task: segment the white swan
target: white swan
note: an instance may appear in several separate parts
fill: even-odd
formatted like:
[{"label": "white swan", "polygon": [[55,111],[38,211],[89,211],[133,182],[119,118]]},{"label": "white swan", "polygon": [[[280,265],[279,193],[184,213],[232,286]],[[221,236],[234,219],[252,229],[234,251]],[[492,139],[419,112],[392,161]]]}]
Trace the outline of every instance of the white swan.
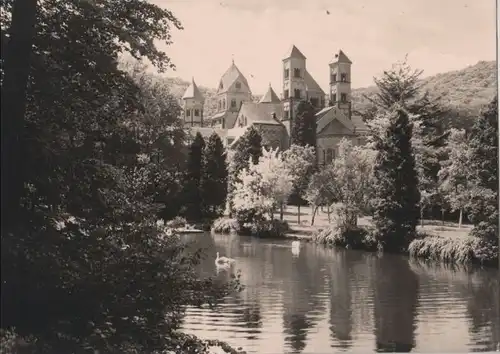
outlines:
[{"label": "white swan", "polygon": [[292,241],[292,248],[300,248],[300,241]]},{"label": "white swan", "polygon": [[292,255],[294,256],[298,256],[300,252],[300,241],[293,241],[292,244]]},{"label": "white swan", "polygon": [[219,252],[217,252],[215,262],[215,264],[220,266],[229,265],[235,262],[235,260],[227,257],[219,257]]}]

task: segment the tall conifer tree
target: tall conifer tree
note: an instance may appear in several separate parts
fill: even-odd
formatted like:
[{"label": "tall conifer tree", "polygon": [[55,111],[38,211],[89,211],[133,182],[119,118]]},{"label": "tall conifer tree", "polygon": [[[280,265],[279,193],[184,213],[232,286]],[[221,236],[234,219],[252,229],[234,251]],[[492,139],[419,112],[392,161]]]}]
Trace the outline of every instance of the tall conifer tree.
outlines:
[{"label": "tall conifer tree", "polygon": [[186,175],[184,187],[184,214],[187,219],[197,221],[201,219],[203,215],[202,195],[201,188],[201,181],[203,170],[203,152],[205,147],[205,143],[202,136],[198,131],[189,149]]},{"label": "tall conifer tree", "polygon": [[218,215],[223,209],[225,205],[227,194],[227,183],[228,173],[226,163],[226,156],[224,147],[220,138],[215,132],[210,137],[204,151],[204,165],[203,176],[201,182],[201,189],[203,202],[206,210],[207,216],[213,217]]}]

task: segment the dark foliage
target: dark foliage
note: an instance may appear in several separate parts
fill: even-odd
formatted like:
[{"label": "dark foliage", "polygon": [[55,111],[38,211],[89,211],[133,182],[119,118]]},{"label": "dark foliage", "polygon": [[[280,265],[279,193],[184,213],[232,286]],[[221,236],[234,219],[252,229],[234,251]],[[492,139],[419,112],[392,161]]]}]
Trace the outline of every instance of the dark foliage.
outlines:
[{"label": "dark foliage", "polygon": [[227,195],[228,171],[226,164],[226,155],[224,147],[220,138],[215,132],[210,137],[204,151],[204,167],[201,185],[202,200],[206,209],[205,211],[208,217],[213,218],[219,216],[224,210]]},{"label": "dark foliage", "polygon": [[184,188],[183,199],[184,210],[183,213],[186,218],[190,221],[198,221],[202,219],[204,207],[202,198],[201,181],[204,167],[203,154],[205,147],[205,142],[201,134],[198,132],[195,137],[189,148],[186,175],[183,187]]},{"label": "dark foliage", "polygon": [[295,115],[292,122],[291,133],[291,144],[295,144],[301,146],[316,146],[316,123],[315,112],[314,108],[309,101],[304,100],[300,101],[297,107]]},{"label": "dark foliage", "polygon": [[[175,121],[179,108],[173,99],[143,75],[119,67],[118,57],[123,51],[138,57],[145,56],[161,70],[171,65],[165,54],[154,46],[154,39],[169,43],[171,27],[182,28],[171,12],[144,1],[50,1],[39,2],[35,24],[26,97],[16,96],[27,107],[23,120],[16,122],[8,133],[20,137],[20,154],[15,162],[18,166],[19,202],[9,198],[4,206],[15,213],[6,224],[2,221],[2,329],[14,327],[18,335],[28,339],[33,351],[50,353],[81,352],[131,353],[170,350],[186,353],[205,351],[205,344],[196,338],[177,332],[186,305],[214,304],[229,292],[237,289],[237,282],[221,283],[211,279],[199,279],[194,267],[201,253],[187,254],[176,235],[168,236],[156,226],[157,212],[168,200],[162,199],[172,183],[178,183],[183,135]],[[20,53],[14,50],[14,37],[5,34],[10,24],[13,1],[8,0],[1,2],[2,50],[2,79],[12,75],[21,79],[6,58],[13,56],[15,62]],[[2,118],[16,115],[2,106]],[[5,188],[18,188],[9,179]],[[2,99],[8,88],[2,85]]]},{"label": "dark foliage", "polygon": [[374,168],[374,196],[373,203],[374,211],[373,220],[375,228],[375,236],[384,250],[397,252],[404,250],[415,235],[416,228],[419,218],[419,211],[420,193],[418,189],[418,181],[411,144],[412,126],[409,121],[408,114],[403,107],[397,104],[386,114],[389,122],[383,135],[376,139],[376,145],[377,155]]}]

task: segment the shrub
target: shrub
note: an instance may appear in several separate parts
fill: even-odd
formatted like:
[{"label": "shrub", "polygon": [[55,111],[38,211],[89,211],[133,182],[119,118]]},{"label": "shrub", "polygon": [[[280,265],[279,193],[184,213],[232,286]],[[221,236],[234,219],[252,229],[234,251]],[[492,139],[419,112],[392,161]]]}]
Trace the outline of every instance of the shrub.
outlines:
[{"label": "shrub", "polygon": [[373,232],[367,228],[363,227],[358,227],[346,229],[337,226],[333,226],[316,233],[313,237],[313,241],[319,243],[327,245],[352,249],[377,250],[377,242],[373,235]]},{"label": "shrub", "polygon": [[285,233],[289,231],[290,229],[288,222],[283,220],[284,221],[274,219],[272,220],[261,220],[252,223],[248,226],[249,232],[252,236],[263,238],[277,238],[284,237]]},{"label": "shrub", "polygon": [[184,217],[176,216],[175,218],[171,220],[166,223],[166,226],[172,228],[179,228],[186,227],[187,223],[187,221]]},{"label": "shrub", "polygon": [[233,232],[237,232],[241,229],[237,220],[233,218],[222,217],[217,219],[213,222],[211,229],[212,232],[224,234],[228,234]]},{"label": "shrub", "polygon": [[409,246],[409,252],[410,256],[432,260],[438,260],[450,263],[467,263],[471,262],[476,258],[474,250],[476,241],[473,237],[468,237],[464,238],[460,237],[453,238],[449,237],[448,238],[437,236],[427,236],[418,238],[412,241]]}]

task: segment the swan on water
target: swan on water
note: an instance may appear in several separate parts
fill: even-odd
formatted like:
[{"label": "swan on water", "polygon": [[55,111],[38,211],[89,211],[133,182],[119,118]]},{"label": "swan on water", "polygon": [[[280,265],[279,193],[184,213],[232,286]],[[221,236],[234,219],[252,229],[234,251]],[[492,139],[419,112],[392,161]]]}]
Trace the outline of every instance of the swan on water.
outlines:
[{"label": "swan on water", "polygon": [[235,260],[227,257],[221,257],[219,256],[219,252],[217,252],[215,262],[216,265],[227,265],[231,264],[235,262]]},{"label": "swan on water", "polygon": [[300,246],[300,241],[292,241],[292,248],[299,248]]}]

